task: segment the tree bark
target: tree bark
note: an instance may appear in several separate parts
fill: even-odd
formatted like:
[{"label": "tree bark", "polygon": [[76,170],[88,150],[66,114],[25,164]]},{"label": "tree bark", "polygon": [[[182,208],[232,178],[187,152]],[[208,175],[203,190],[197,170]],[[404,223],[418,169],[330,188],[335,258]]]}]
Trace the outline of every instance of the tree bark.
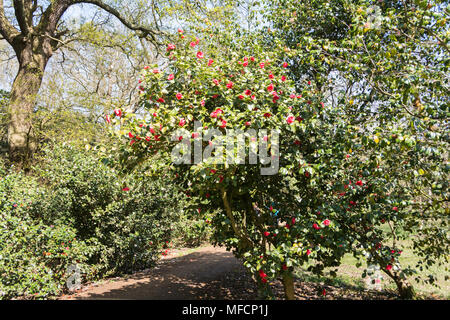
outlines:
[{"label": "tree bark", "polygon": [[415,297],[415,291],[413,287],[409,282],[408,279],[400,277],[401,276],[397,273],[393,274],[389,276],[393,279],[397,287],[398,292],[401,298],[404,299],[414,299]]},{"label": "tree bark", "polygon": [[9,111],[8,134],[8,139],[10,159],[14,162],[24,164],[30,158],[35,146],[32,135],[32,115],[38,92],[42,81],[43,71],[33,69],[28,66],[21,67],[13,83],[8,111]]},{"label": "tree bark", "polygon": [[285,299],[288,300],[295,300],[295,295],[294,278],[292,272],[287,272],[287,271],[283,273],[282,277],[282,281],[284,289]]}]

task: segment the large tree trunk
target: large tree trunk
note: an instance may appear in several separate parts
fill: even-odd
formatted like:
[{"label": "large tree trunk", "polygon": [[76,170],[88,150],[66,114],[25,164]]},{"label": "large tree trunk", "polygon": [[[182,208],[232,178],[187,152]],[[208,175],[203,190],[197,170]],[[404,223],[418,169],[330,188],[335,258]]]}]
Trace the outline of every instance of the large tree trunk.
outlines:
[{"label": "large tree trunk", "polygon": [[19,48],[15,48],[19,62],[19,70],[12,87],[8,111],[9,120],[8,125],[8,133],[9,155],[11,160],[18,164],[23,165],[27,162],[35,148],[35,144],[32,133],[32,119],[34,108],[39,90],[43,79],[44,71],[51,54],[51,50],[44,50],[44,46],[41,43],[33,48],[31,43],[25,43]]},{"label": "large tree trunk", "polygon": [[35,147],[32,135],[32,118],[33,110],[42,80],[42,72],[37,72],[26,67],[21,67],[16,77],[12,88],[9,106],[8,141],[9,146],[10,158],[13,162],[23,163],[30,158],[31,154]]}]

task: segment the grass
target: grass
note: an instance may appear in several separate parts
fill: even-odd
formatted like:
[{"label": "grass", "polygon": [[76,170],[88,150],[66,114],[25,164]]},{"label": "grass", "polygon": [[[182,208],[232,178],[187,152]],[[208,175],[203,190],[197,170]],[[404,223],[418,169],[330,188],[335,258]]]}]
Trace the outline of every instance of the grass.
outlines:
[{"label": "grass", "polygon": [[[348,287],[357,290],[367,289],[367,285],[362,277],[363,270],[367,267],[363,264],[360,268],[356,267],[358,261],[350,254],[346,254],[343,258],[341,265],[336,268],[327,268],[322,276],[314,275],[306,270],[307,267],[296,269],[297,277],[305,281],[309,281],[317,283],[327,283],[325,284],[341,287]],[[424,298],[429,298],[450,299],[450,281],[444,279],[447,275],[450,278],[449,265],[443,266],[434,265],[427,270],[419,271],[418,274],[425,278],[430,273],[437,277],[437,283],[438,287],[425,283],[416,281],[414,276],[410,276],[409,280],[413,285],[418,295]],[[409,247],[409,241],[398,241],[399,247],[405,248],[400,258],[400,262],[403,268],[409,266],[414,267],[419,259]],[[383,277],[381,283],[381,290],[390,291],[395,291],[396,287],[393,281],[381,271],[380,273]],[[337,269],[337,276],[333,278],[330,274],[330,271]]]}]

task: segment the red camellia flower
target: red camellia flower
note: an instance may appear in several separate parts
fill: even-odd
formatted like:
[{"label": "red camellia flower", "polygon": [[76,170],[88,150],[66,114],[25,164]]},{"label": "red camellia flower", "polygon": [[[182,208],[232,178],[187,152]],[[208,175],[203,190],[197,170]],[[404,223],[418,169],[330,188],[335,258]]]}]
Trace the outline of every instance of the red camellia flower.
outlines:
[{"label": "red camellia flower", "polygon": [[393,207],[392,210],[394,211],[398,211],[398,207]]},{"label": "red camellia flower", "polygon": [[222,120],[221,123],[220,127],[223,128],[225,128],[227,124],[227,121],[226,120]]},{"label": "red camellia flower", "polygon": [[192,47],[194,47],[198,44],[195,42],[191,42],[190,45]]},{"label": "red camellia flower", "polygon": [[270,84],[267,88],[268,91],[271,92],[275,89],[274,88],[273,84]]},{"label": "red camellia flower", "polygon": [[181,33],[183,33],[183,30],[180,28],[178,28],[178,32]]},{"label": "red camellia flower", "polygon": [[268,237],[270,234],[270,232],[265,231],[264,234],[264,236]]},{"label": "red camellia flower", "polygon": [[180,118],[179,125],[180,127],[181,125],[181,127],[185,125],[186,123],[186,121],[183,117],[181,120]]},{"label": "red camellia flower", "polygon": [[226,86],[229,90],[230,89],[233,87],[233,81],[232,83],[231,81],[227,83]]},{"label": "red camellia flower", "polygon": [[194,139],[199,137],[199,133],[198,132],[194,132],[193,134],[192,132],[192,138],[194,138]]},{"label": "red camellia flower", "polygon": [[252,91],[251,93],[251,90],[247,89],[247,91],[246,89],[244,93],[246,94],[244,95],[251,95]]},{"label": "red camellia flower", "polygon": [[247,67],[248,65],[248,61],[245,61],[242,65],[244,66],[242,67]]},{"label": "red camellia flower", "polygon": [[127,187],[125,187],[121,190],[124,191],[128,191],[131,190]]},{"label": "red camellia flower", "polygon": [[128,134],[130,138],[133,138],[134,136],[130,131]]},{"label": "red camellia flower", "polygon": [[213,83],[216,85],[219,85],[219,80],[215,79],[213,79]]},{"label": "red camellia flower", "polygon": [[224,176],[220,175],[219,178],[219,183],[222,183],[224,179]]},{"label": "red camellia flower", "polygon": [[263,117],[264,116],[266,118],[270,118],[271,116],[271,114],[269,113],[264,113]]},{"label": "red camellia flower", "polygon": [[262,61],[259,65],[261,69],[262,67],[262,70],[265,66],[265,63],[263,62]]},{"label": "red camellia flower", "polygon": [[162,98],[158,98],[160,99],[157,99],[157,102],[163,103],[166,101]]},{"label": "red camellia flower", "polygon": [[282,268],[285,272],[287,270],[287,266],[284,264],[283,263]]},{"label": "red camellia flower", "polygon": [[197,51],[197,58],[202,59],[204,56],[203,52],[199,51],[198,53]]},{"label": "red camellia flower", "polygon": [[290,97],[291,99],[295,99],[296,97],[296,95],[295,94],[291,94]]},{"label": "red camellia flower", "polygon": [[330,224],[330,220],[326,219],[323,221],[323,223],[326,227],[327,226]]},{"label": "red camellia flower", "polygon": [[247,121],[246,123],[245,121],[245,126],[250,126],[251,124],[251,122]]},{"label": "red camellia flower", "polygon": [[296,219],[294,216],[291,220],[292,225],[294,225],[296,223]]},{"label": "red camellia flower", "polygon": [[286,120],[288,124],[292,124],[295,120],[295,117],[291,115],[292,116],[288,116]]},{"label": "red camellia flower", "polygon": [[209,58],[207,65],[210,66],[213,64],[214,60],[210,59]]},{"label": "red camellia flower", "polygon": [[155,69],[152,71],[154,74],[158,74],[160,72],[159,69]]},{"label": "red camellia flower", "polygon": [[282,83],[283,82],[286,81],[286,77],[283,75],[281,78]]},{"label": "red camellia flower", "polygon": [[319,230],[320,228],[317,223],[314,223],[313,226],[314,229]]},{"label": "red camellia flower", "polygon": [[390,264],[386,266],[386,270],[388,270],[388,271],[392,269],[392,264],[391,266]]},{"label": "red camellia flower", "polygon": [[215,169],[211,169],[210,171],[213,175],[214,174],[217,172]]},{"label": "red camellia flower", "polygon": [[274,78],[273,74],[269,74],[269,78],[271,79],[275,79]]},{"label": "red camellia flower", "polygon": [[285,68],[289,67],[288,66],[288,63],[286,62],[284,62],[282,66]]},{"label": "red camellia flower", "polygon": [[115,109],[114,112],[116,116],[121,117],[122,115],[122,110],[120,109]]},{"label": "red camellia flower", "polygon": [[301,141],[297,140],[296,141],[295,139],[294,144],[299,145],[301,145]]},{"label": "red camellia flower", "polygon": [[306,254],[309,255],[311,254],[311,250],[309,249],[307,249]]},{"label": "red camellia flower", "polygon": [[167,47],[167,51],[170,51],[175,49],[176,48],[174,44],[169,44]]},{"label": "red camellia flower", "polygon": [[174,74],[170,74],[168,77],[169,82],[170,81],[174,79]]},{"label": "red camellia flower", "polygon": [[245,98],[243,95],[239,95],[238,98],[242,100]]},{"label": "red camellia flower", "polygon": [[183,98],[183,97],[181,93],[177,93],[176,96],[177,99],[179,100]]},{"label": "red camellia flower", "polygon": [[361,186],[363,185],[363,182],[360,180],[356,182],[356,185]]},{"label": "red camellia flower", "polygon": [[106,117],[105,115],[106,121],[108,124],[111,123],[111,119],[109,115],[106,115]]}]

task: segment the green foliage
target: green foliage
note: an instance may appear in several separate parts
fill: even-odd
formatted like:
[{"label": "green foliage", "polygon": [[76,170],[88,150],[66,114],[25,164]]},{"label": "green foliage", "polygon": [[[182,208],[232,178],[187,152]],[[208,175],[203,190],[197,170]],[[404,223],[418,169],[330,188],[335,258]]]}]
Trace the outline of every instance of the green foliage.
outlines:
[{"label": "green foliage", "polygon": [[66,290],[67,267],[74,264],[82,271],[82,282],[139,270],[153,266],[169,242],[176,236],[175,225],[181,221],[184,195],[177,195],[177,191],[162,180],[153,180],[141,174],[126,174],[120,175],[118,171],[102,163],[94,151],[82,151],[72,146],[57,146],[47,149],[39,166],[33,172],[33,176],[25,176],[19,173],[3,171],[0,182],[0,272],[1,276],[0,291],[5,299],[20,296],[30,298],[45,298],[56,295]]}]

